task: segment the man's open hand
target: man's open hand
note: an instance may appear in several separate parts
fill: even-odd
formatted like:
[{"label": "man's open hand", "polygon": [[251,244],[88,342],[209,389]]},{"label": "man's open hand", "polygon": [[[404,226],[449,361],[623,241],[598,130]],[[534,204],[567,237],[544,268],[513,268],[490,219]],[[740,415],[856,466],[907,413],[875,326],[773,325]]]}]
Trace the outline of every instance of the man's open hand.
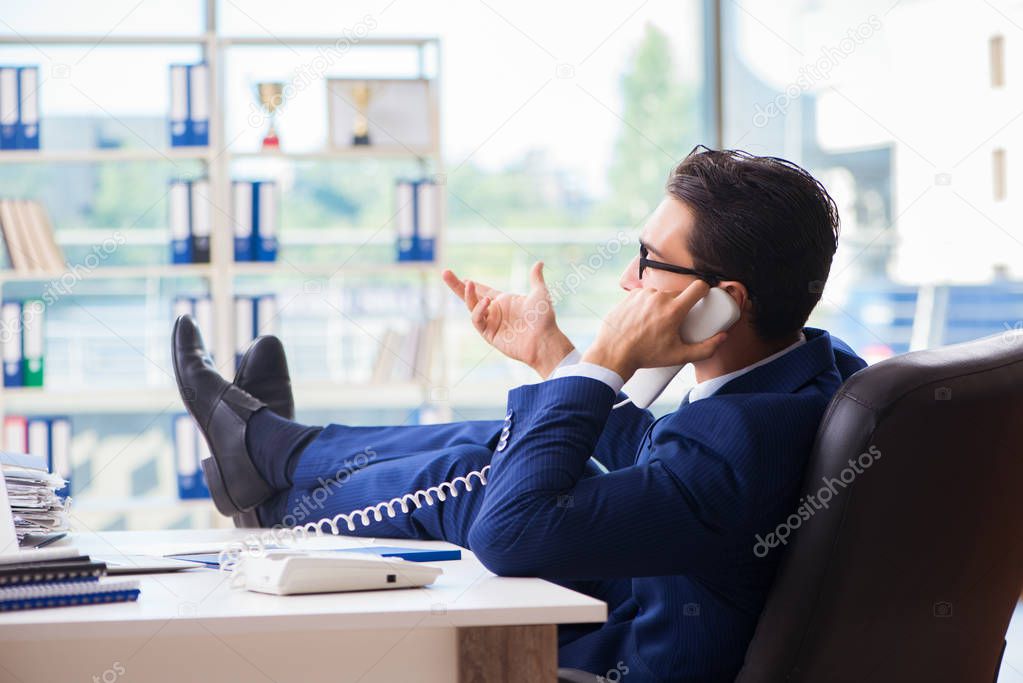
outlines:
[{"label": "man's open hand", "polygon": [[531,288],[528,295],[506,293],[470,280],[462,281],[451,270],[445,270],[441,276],[450,289],[465,302],[475,328],[485,340],[510,358],[528,364],[545,379],[564,357],[575,348],[557,326],[551,298],[543,277],[543,262],[537,262],[532,268],[530,276]]},{"label": "man's open hand", "polygon": [[707,294],[709,287],[704,281],[696,280],[680,293],[662,291],[650,288],[634,288],[605,318],[593,346],[583,355],[583,361],[594,363],[615,371],[626,381],[640,368],[674,366],[705,359],[713,354],[726,337],[726,333],[722,332],[700,343],[688,344],[680,337],[680,327],[685,317],[696,303]]}]

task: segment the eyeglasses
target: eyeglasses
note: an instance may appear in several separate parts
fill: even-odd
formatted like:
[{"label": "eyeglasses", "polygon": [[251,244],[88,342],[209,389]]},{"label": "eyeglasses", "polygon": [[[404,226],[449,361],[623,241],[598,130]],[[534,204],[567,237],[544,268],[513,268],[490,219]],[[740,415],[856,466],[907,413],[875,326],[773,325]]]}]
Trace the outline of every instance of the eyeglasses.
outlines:
[{"label": "eyeglasses", "polygon": [[718,274],[695,270],[680,266],[653,260],[647,258],[649,251],[645,245],[640,244],[640,253],[638,269],[639,273],[639,278],[642,279],[645,268],[651,268],[686,275],[693,275],[704,281],[711,287],[715,286],[726,278]]}]

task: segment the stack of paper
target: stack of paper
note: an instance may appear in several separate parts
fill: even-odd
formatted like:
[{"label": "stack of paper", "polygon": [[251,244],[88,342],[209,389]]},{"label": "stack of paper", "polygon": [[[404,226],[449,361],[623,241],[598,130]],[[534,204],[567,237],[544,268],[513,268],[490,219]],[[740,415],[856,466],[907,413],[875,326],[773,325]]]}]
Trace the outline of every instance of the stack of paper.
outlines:
[{"label": "stack of paper", "polygon": [[45,534],[67,530],[69,526],[67,510],[68,501],[61,501],[56,492],[67,484],[64,479],[48,471],[45,458],[32,455],[0,452],[0,463],[7,489],[7,493],[14,519],[15,529],[19,544],[27,534]]}]

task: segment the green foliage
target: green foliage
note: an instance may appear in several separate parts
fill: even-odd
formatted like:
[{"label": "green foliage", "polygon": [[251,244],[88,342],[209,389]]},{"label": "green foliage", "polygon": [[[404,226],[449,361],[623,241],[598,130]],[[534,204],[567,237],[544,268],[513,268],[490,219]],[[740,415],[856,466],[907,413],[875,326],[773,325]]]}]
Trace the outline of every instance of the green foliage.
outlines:
[{"label": "green foliage", "polygon": [[93,203],[85,213],[85,225],[98,228],[158,228],[168,225],[167,201],[158,199],[166,194],[169,181],[168,168],[163,164],[144,162],[99,164]]},{"label": "green foliage", "polygon": [[448,178],[449,200],[448,204],[449,224],[454,227],[496,225],[502,228],[562,226],[580,225],[586,221],[588,205],[582,202],[573,206],[564,178],[552,167],[542,152],[533,150],[524,154],[522,159],[497,171],[487,171],[470,162],[453,171]]},{"label": "green foliage", "polygon": [[621,78],[622,120],[608,173],[609,194],[598,201],[571,192],[572,184],[537,150],[527,151],[520,160],[497,171],[486,171],[470,162],[454,172],[449,179],[449,221],[452,226],[477,225],[491,223],[504,227],[528,226],[533,227],[610,226],[632,228],[642,221],[662,198],[665,181],[671,169],[696,143],[700,128],[697,92],[678,80],[668,35],[649,24]]},{"label": "green foliage", "polygon": [[[520,158],[495,171],[470,161],[448,171],[448,224],[454,228],[519,227],[564,229],[579,226],[634,228],[660,200],[668,171],[697,141],[699,116],[696,92],[677,78],[669,36],[649,24],[620,77],[620,123],[608,172],[608,192],[603,198],[584,195],[571,173],[558,167],[542,150],[528,148],[527,140]],[[16,168],[3,175],[6,196],[37,196],[48,205],[59,227],[163,229],[167,222],[166,185],[171,177],[194,177],[201,169],[200,163],[136,163],[68,164],[58,170],[45,166]],[[282,226],[331,229],[341,227],[377,228],[386,226],[394,213],[394,178],[421,176],[422,169],[410,162],[368,160],[357,162],[315,161],[294,163],[290,178],[283,179]]]},{"label": "green foliage", "polygon": [[680,84],[676,78],[669,37],[655,26],[647,25],[644,36],[634,54],[629,68],[621,79],[623,124],[615,144],[613,158],[608,174],[610,194],[596,212],[602,223],[625,227],[634,227],[650,213],[662,197],[665,182],[671,169],[698,142],[699,114],[696,94],[691,87]]},{"label": "green foliage", "polygon": [[394,179],[402,176],[411,177],[417,175],[413,165],[381,162],[370,160],[354,163],[309,162],[296,164],[294,184],[283,199],[282,224],[308,228],[326,228],[342,226],[375,227],[385,225],[393,213],[393,196]]}]

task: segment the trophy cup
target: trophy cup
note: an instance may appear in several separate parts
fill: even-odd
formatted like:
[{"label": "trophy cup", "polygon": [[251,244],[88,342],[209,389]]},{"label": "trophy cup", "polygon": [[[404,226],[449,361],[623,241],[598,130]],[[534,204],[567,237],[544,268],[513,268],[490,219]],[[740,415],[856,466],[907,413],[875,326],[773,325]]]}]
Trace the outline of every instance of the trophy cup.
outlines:
[{"label": "trophy cup", "polygon": [[278,150],[280,145],[275,125],[275,117],[277,112],[283,104],[283,83],[274,82],[257,83],[257,94],[260,105],[267,114],[269,125],[262,142],[262,149]]},{"label": "trophy cup", "polygon": [[369,122],[367,114],[371,95],[371,90],[369,84],[364,81],[354,85],[352,88],[352,94],[356,110],[353,123],[352,140],[353,146],[362,146],[370,144],[369,127]]}]

